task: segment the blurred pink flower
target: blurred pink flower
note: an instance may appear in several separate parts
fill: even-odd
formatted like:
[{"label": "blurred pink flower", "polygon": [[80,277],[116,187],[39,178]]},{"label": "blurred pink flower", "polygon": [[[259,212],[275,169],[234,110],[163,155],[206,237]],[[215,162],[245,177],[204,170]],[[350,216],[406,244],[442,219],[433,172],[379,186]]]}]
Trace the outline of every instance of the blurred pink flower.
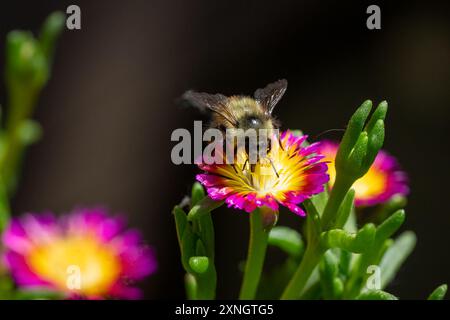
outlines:
[{"label": "blurred pink flower", "polygon": [[151,247],[143,245],[140,234],[134,230],[124,230],[124,223],[122,219],[108,216],[106,211],[98,208],[92,209],[79,209],[59,218],[50,213],[40,214],[27,214],[20,218],[12,220],[3,235],[3,242],[5,250],[3,257],[4,262],[18,285],[22,289],[44,288],[60,292],[67,298],[85,298],[89,299],[114,298],[136,299],[141,297],[141,291],[133,285],[135,281],[143,278],[156,271],[157,265],[154,253]]}]

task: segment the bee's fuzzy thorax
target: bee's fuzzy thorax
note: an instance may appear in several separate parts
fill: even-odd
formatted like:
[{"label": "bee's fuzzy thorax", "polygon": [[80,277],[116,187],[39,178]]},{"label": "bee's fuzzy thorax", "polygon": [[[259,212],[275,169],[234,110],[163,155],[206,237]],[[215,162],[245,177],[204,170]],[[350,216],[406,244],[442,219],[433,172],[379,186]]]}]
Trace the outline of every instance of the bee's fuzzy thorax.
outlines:
[{"label": "bee's fuzzy thorax", "polygon": [[237,120],[237,123],[231,124],[226,119],[222,119],[220,114],[215,114],[213,117],[213,123],[226,123],[228,128],[233,128],[238,127],[244,129],[248,129],[245,121],[249,118],[257,118],[262,123],[258,129],[273,129],[274,127],[272,120],[270,116],[266,114],[261,104],[254,99],[250,97],[246,96],[230,96],[227,102],[227,109],[232,113],[232,117]]}]

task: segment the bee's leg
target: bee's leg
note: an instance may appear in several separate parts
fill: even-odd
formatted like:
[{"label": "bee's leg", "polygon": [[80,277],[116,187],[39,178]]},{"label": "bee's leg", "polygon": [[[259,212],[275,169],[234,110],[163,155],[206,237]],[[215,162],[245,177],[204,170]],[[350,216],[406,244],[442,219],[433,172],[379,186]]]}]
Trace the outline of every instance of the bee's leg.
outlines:
[{"label": "bee's leg", "polygon": [[283,152],[284,151],[285,151],[282,144],[280,135],[277,135],[279,145]]},{"label": "bee's leg", "polygon": [[251,174],[250,175],[250,179],[252,184],[254,183],[254,179],[253,174],[255,170],[256,164],[251,164],[250,162],[250,170]]},{"label": "bee's leg", "polygon": [[273,169],[277,177],[278,179],[279,177],[279,175],[276,169],[272,160],[273,159],[267,158],[270,162]]},{"label": "bee's leg", "polygon": [[[235,145],[233,141],[233,161],[232,166],[236,174],[238,174],[238,172],[236,168],[235,163],[237,163],[237,148],[236,143]],[[227,156],[228,158],[228,155]]]},{"label": "bee's leg", "polygon": [[242,171],[245,169],[248,162],[248,158],[247,158],[242,168]]}]

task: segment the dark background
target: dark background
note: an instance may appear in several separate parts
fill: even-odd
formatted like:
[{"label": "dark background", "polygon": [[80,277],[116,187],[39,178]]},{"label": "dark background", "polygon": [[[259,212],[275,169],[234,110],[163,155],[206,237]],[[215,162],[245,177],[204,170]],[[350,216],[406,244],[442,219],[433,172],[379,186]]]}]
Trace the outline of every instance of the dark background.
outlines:
[{"label": "dark background", "polygon": [[[42,141],[30,148],[24,167],[21,184],[13,202],[14,214],[50,209],[56,212],[66,212],[74,206],[104,204],[114,212],[128,213],[130,224],[143,230],[147,241],[156,247],[160,266],[158,273],[144,284],[147,298],[180,298],[184,296],[181,267],[171,209],[190,188],[197,170],[192,166],[174,166],[170,160],[170,135],[175,128],[184,127],[192,130],[196,112],[176,106],[175,99],[185,90],[190,88],[211,92],[252,94],[255,89],[279,78],[289,79],[288,91],[275,112],[286,128],[300,128],[313,137],[330,128],[342,129],[355,108],[367,97],[375,101],[388,100],[390,107],[387,120],[385,148],[398,157],[411,179],[411,192],[404,229],[413,229],[419,237],[416,249],[388,290],[402,298],[423,299],[437,286],[450,280],[449,230],[450,224],[449,184],[450,36],[450,9],[445,2],[421,1],[400,1],[365,3],[357,1],[93,1],[1,1],[0,3],[0,61],[4,61],[4,39],[9,30],[18,28],[36,31],[46,16],[55,9],[64,10],[70,4],[79,4],[82,12],[82,30],[65,31],[58,44],[52,77],[40,100],[35,117],[40,121],[45,131]],[[237,297],[241,277],[236,264],[245,257],[248,229],[246,213],[219,209],[214,215],[217,241],[218,295],[221,299]],[[366,29],[366,9],[369,4],[379,4],[382,14],[382,30]],[[279,223],[299,226],[302,219],[282,211]],[[339,138],[339,133],[325,134],[326,138]],[[5,103],[5,89],[1,86],[1,102]]]}]

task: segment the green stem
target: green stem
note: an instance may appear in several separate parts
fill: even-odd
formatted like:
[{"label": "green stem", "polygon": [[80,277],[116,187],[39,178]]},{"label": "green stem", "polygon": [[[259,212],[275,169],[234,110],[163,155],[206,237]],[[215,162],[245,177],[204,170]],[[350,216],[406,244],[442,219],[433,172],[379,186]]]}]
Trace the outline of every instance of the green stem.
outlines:
[{"label": "green stem", "polygon": [[[314,237],[308,245],[304,256],[297,270],[280,298],[286,300],[298,299],[300,296],[311,274],[321,259],[325,251],[320,245],[318,237]],[[343,179],[338,175],[321,218],[321,230],[324,231],[331,229],[336,222],[338,210],[352,184],[348,179]],[[312,228],[314,224],[312,224],[307,227]],[[308,231],[313,232],[313,229]],[[312,214],[309,211],[308,214]]]},{"label": "green stem", "polygon": [[10,218],[10,211],[9,202],[5,186],[4,185],[3,180],[0,176],[0,234],[2,233],[7,226]]},{"label": "green stem", "polygon": [[343,178],[338,174],[334,185],[331,191],[329,199],[325,208],[321,219],[322,225],[322,230],[326,231],[332,228],[336,221],[338,210],[353,182],[348,179]]},{"label": "green stem", "polygon": [[264,229],[262,215],[259,209],[257,209],[250,214],[250,236],[247,259],[239,299],[254,299],[255,297],[262,271],[267,247],[268,232]]},{"label": "green stem", "polygon": [[208,213],[198,216],[193,225],[198,227],[197,232],[204,246],[205,253],[197,252],[197,254],[206,254],[209,259],[209,265],[208,269],[205,273],[196,275],[197,291],[196,293],[197,299],[207,300],[211,300],[215,299],[216,293],[217,276],[214,259],[215,253],[215,244],[214,228],[210,211]]},{"label": "green stem", "polygon": [[24,92],[25,90],[21,91],[10,85],[9,90],[10,95],[9,100],[9,109],[10,111],[6,122],[5,139],[5,149],[0,160],[0,171],[8,193],[15,188],[17,170],[19,166],[25,147],[20,138],[19,133],[20,125],[30,116],[37,99],[37,95],[34,91]]},{"label": "green stem", "polygon": [[205,274],[195,275],[196,283],[197,284],[196,299],[203,300],[214,300],[216,296],[216,282],[217,276],[214,264],[212,265]]},{"label": "green stem", "polygon": [[281,297],[282,300],[291,300],[299,298],[309,278],[314,269],[319,262],[323,253],[317,244],[308,245],[301,263],[299,267],[283,293]]}]

